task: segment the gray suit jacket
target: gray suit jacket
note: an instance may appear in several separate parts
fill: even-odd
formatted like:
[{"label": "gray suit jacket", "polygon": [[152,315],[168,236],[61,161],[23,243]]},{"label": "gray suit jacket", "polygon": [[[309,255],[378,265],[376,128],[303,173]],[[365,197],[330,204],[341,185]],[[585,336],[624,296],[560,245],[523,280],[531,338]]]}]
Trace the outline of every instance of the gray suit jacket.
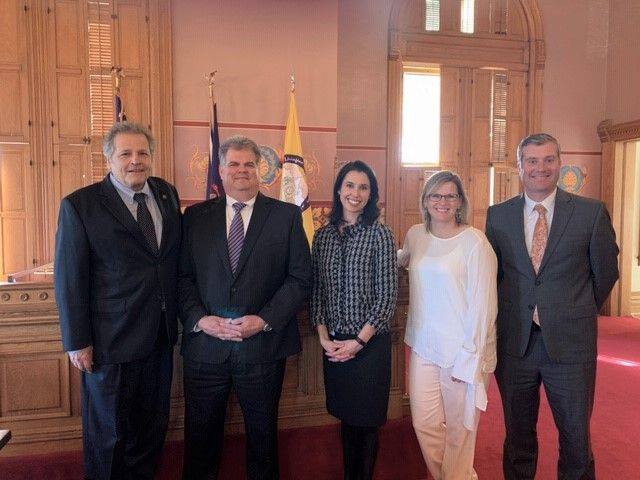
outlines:
[{"label": "gray suit jacket", "polygon": [[571,363],[595,360],[597,349],[597,314],[619,276],[617,262],[618,248],[608,212],[602,202],[574,195],[558,189],[548,241],[540,269],[536,276],[525,242],[523,213],[525,196],[520,195],[488,209],[486,234],[496,253],[498,260],[498,291],[499,309],[497,321],[498,333],[498,353],[522,357],[528,345],[534,308],[537,304],[544,342],[550,357],[556,362]]}]

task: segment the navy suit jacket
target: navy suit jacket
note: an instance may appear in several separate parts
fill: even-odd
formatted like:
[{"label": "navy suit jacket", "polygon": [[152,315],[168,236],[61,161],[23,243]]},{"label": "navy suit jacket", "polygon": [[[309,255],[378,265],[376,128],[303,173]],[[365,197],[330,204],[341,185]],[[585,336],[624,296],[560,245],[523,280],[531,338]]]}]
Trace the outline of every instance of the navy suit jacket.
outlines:
[{"label": "navy suit jacket", "polygon": [[[300,207],[258,194],[256,199],[236,271],[232,273],[228,252],[226,226],[226,198],[206,201],[188,208],[184,215],[179,287],[180,318],[183,323],[182,353],[185,359],[208,363],[222,363],[229,355],[232,348],[238,349],[239,359],[247,363],[257,363],[273,361],[298,353],[301,349],[298,327],[295,315],[309,295],[311,286],[311,266],[309,245],[303,229]],[[199,319],[207,315],[236,318],[248,314],[259,315],[274,330],[259,333],[238,343],[220,340],[201,332],[192,332]]]},{"label": "navy suit jacket", "polygon": [[548,241],[538,274],[534,270],[525,242],[524,227],[524,196],[520,195],[488,209],[486,234],[496,253],[498,260],[498,292],[499,308],[497,321],[498,339],[498,352],[521,357],[525,354],[529,339],[534,309],[537,304],[543,339],[551,360],[568,363],[594,361],[597,353],[597,314],[619,276],[617,259],[618,249],[609,214],[602,202],[571,194],[558,188]]},{"label": "navy suit jacket", "polygon": [[[63,345],[66,351],[78,350],[93,344],[95,362],[105,364],[129,362],[146,356],[153,351],[160,327],[165,329],[172,346],[177,338],[177,270],[181,233],[181,216],[178,196],[174,187],[160,178],[150,177],[148,183],[162,215],[163,228],[159,254],[153,252],[136,221],[107,176],[103,181],[78,190],[63,199],[60,207],[54,268],[56,298],[59,310]],[[163,302],[167,314],[162,315]]]}]

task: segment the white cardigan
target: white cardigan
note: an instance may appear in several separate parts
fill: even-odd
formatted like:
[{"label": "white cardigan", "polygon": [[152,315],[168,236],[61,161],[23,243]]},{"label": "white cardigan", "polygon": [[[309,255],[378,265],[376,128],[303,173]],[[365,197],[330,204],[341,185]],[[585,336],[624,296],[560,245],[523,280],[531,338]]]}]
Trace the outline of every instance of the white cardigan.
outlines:
[{"label": "white cardigan", "polygon": [[472,227],[466,228],[454,237],[441,239],[426,231],[423,224],[412,226],[407,234],[403,248],[398,253],[399,265],[408,267],[410,282],[410,302],[405,337],[405,342],[421,357],[443,368],[452,367],[452,376],[468,383],[467,400],[465,411],[465,427],[472,430],[476,407],[484,411],[487,405],[487,393],[485,385],[485,374],[493,372],[496,364],[497,262],[494,251],[483,233]]}]

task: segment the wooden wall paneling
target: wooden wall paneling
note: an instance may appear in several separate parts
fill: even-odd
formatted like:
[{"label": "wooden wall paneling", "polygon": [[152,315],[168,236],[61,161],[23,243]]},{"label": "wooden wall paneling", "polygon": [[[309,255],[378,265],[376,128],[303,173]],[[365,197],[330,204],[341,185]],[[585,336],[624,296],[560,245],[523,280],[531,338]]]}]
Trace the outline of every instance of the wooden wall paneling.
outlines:
[{"label": "wooden wall paneling", "polygon": [[489,33],[503,35],[508,35],[513,36],[516,30],[511,28],[510,23],[511,19],[509,16],[509,0],[491,0],[490,5],[490,28]]},{"label": "wooden wall paneling", "polygon": [[492,33],[491,16],[491,12],[492,0],[474,0],[474,33],[483,33],[487,34]]},{"label": "wooden wall paneling", "polygon": [[636,189],[636,171],[638,167],[636,162],[638,145],[636,141],[622,142],[622,172],[620,197],[620,228],[617,232],[617,240],[620,246],[619,263],[620,276],[619,305],[620,315],[631,315],[632,276],[636,264],[638,259],[633,256],[637,246],[634,241],[637,235],[634,215],[636,206],[634,200],[637,196]]},{"label": "wooden wall paneling", "polygon": [[0,280],[4,280],[7,274],[30,267],[34,256],[34,206],[32,189],[34,170],[31,158],[31,122],[29,104],[29,77],[31,66],[29,59],[27,42],[30,32],[28,24],[30,12],[26,2],[18,0],[10,0],[0,3],[0,86],[0,106],[0,192]]},{"label": "wooden wall paneling", "polygon": [[484,231],[486,223],[487,207],[490,203],[490,186],[491,176],[490,178],[491,168],[487,165],[474,165],[470,169],[469,189],[467,193],[469,198],[470,208],[468,222],[475,227]]},{"label": "wooden wall paneling", "polygon": [[150,108],[149,61],[149,19],[147,2],[143,0],[116,0],[114,4],[116,18],[114,34],[115,64],[123,69],[124,77],[122,81],[121,95],[128,121],[141,123],[151,128]]},{"label": "wooden wall paneling", "polygon": [[87,38],[87,2],[82,0],[50,0],[47,26],[48,72],[49,101],[51,160],[44,165],[44,170],[53,186],[42,186],[49,191],[48,198],[47,260],[52,260],[59,205],[63,197],[75,190],[91,183],[91,167],[89,145],[90,139],[89,122],[88,61]]},{"label": "wooden wall paneling", "polygon": [[517,147],[520,141],[526,136],[527,128],[527,78],[526,73],[510,71],[508,74],[508,86],[507,101],[508,105],[507,114],[507,145],[506,158],[508,165],[517,166]]},{"label": "wooden wall paneling", "polygon": [[0,296],[0,422],[12,430],[13,436],[11,449],[23,454],[69,448],[81,448],[79,440],[81,433],[79,391],[80,377],[75,368],[71,368],[66,354],[62,351],[57,313],[52,283],[30,285],[10,284],[3,286]]},{"label": "wooden wall paneling", "polygon": [[640,317],[640,292],[632,292],[630,300],[630,314],[636,317]]},{"label": "wooden wall paneling", "polygon": [[400,217],[400,222],[399,229],[396,236],[400,245],[403,244],[406,233],[411,226],[418,223],[422,223],[422,217],[419,202],[422,189],[425,182],[424,167],[413,167],[403,166],[401,170],[400,191],[398,208]]},{"label": "wooden wall paneling", "polygon": [[487,69],[475,69],[472,71],[471,90],[471,130],[470,161],[472,165],[481,165],[485,166],[489,164],[491,159],[491,119],[492,89],[492,71]]},{"label": "wooden wall paneling", "polygon": [[509,165],[499,164],[493,164],[493,193],[492,204],[500,203],[517,195],[520,193],[520,186],[519,173],[517,168]]},{"label": "wooden wall paneling", "polygon": [[171,0],[156,0],[149,4],[150,29],[149,34],[149,53],[150,57],[149,66],[150,83],[149,81],[151,126],[156,138],[156,151],[154,157],[154,174],[172,182],[174,178],[173,145],[173,124],[172,103],[173,95],[171,66],[173,62],[172,57],[172,49]]},{"label": "wooden wall paneling", "polygon": [[461,1],[455,0],[449,0],[451,1],[440,2],[440,32],[449,32],[460,33],[461,8]]},{"label": "wooden wall paneling", "polygon": [[400,2],[403,4],[398,7],[397,15],[398,15],[397,23],[403,25],[406,30],[424,31],[425,27],[426,9],[426,1],[421,1],[419,2]]},{"label": "wooden wall paneling", "polygon": [[0,201],[0,274],[4,280],[8,274],[25,269],[31,265],[34,252],[33,217],[33,178],[29,144],[0,144]]},{"label": "wooden wall paneling", "polygon": [[458,170],[461,160],[461,150],[460,146],[461,142],[463,107],[462,90],[461,86],[462,82],[462,68],[443,66],[440,68],[441,82],[440,123],[440,164],[443,169]]},{"label": "wooden wall paneling", "polygon": [[470,139],[468,161],[462,170],[461,175],[466,185],[470,205],[469,222],[477,228],[483,229],[486,215],[486,209],[489,204],[489,166],[491,159],[491,126],[492,104],[492,87],[493,71],[488,69],[474,69],[470,72],[471,78],[469,95],[470,99],[470,114],[465,117],[469,119],[470,125],[469,131]]},{"label": "wooden wall paneling", "polygon": [[0,142],[14,142],[27,143],[29,139],[29,104],[28,71],[29,66],[27,49],[28,29],[27,23],[28,11],[24,9],[26,2],[19,0],[6,0],[0,3],[0,67],[0,106]]},{"label": "wooden wall paneling", "polygon": [[634,257],[634,252],[638,247],[634,245],[633,230],[636,226],[632,208],[633,202],[629,200],[639,186],[635,186],[635,169],[640,168],[637,164],[636,155],[640,138],[640,120],[616,124],[607,119],[598,124],[597,130],[602,146],[601,177],[601,197],[610,212],[620,251],[618,259],[621,275],[620,279],[614,286],[611,293],[609,305],[610,311],[604,311],[613,315],[629,315],[634,308],[633,303],[634,294],[631,279],[631,269],[637,265],[638,259]]},{"label": "wooden wall paneling", "polygon": [[399,207],[399,199],[400,193],[398,185],[401,180],[401,146],[402,112],[403,72],[403,62],[397,51],[391,50],[389,55],[388,66],[388,108],[387,131],[387,154],[386,163],[387,167],[386,190],[386,197],[387,213],[386,222],[394,232],[398,241],[401,233],[401,217]]},{"label": "wooden wall paneling", "polygon": [[[530,2],[524,2],[516,0],[494,0],[494,3],[499,4],[497,3],[503,4],[507,11],[503,14],[506,21],[506,32],[510,38],[519,39],[527,39],[529,36],[527,30],[527,20],[524,14],[522,3],[532,3]],[[496,25],[496,33],[498,30],[498,25]]]},{"label": "wooden wall paneling", "polygon": [[0,355],[0,382],[3,386],[0,398],[0,422],[23,420],[32,420],[59,417],[67,417],[71,415],[70,405],[68,360],[65,352],[35,352],[27,354],[12,354]]}]

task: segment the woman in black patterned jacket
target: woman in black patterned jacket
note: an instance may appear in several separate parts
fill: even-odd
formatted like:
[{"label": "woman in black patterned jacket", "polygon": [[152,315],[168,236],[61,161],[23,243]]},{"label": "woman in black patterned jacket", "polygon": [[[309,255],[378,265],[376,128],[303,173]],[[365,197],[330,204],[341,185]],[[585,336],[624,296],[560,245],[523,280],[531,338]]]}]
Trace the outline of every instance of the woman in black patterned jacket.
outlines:
[{"label": "woman in black patterned jacket", "polygon": [[395,310],[398,285],[395,241],[391,230],[379,222],[378,186],[375,174],[363,161],[354,161],[343,166],[338,175],[333,190],[333,205],[330,222],[316,233],[312,249],[314,280],[311,307],[311,317],[324,351],[324,372],[327,408],[329,413],[340,419],[344,459],[345,479],[372,479],[378,447],[378,428],[385,423],[390,388],[391,356],[390,322]]}]

